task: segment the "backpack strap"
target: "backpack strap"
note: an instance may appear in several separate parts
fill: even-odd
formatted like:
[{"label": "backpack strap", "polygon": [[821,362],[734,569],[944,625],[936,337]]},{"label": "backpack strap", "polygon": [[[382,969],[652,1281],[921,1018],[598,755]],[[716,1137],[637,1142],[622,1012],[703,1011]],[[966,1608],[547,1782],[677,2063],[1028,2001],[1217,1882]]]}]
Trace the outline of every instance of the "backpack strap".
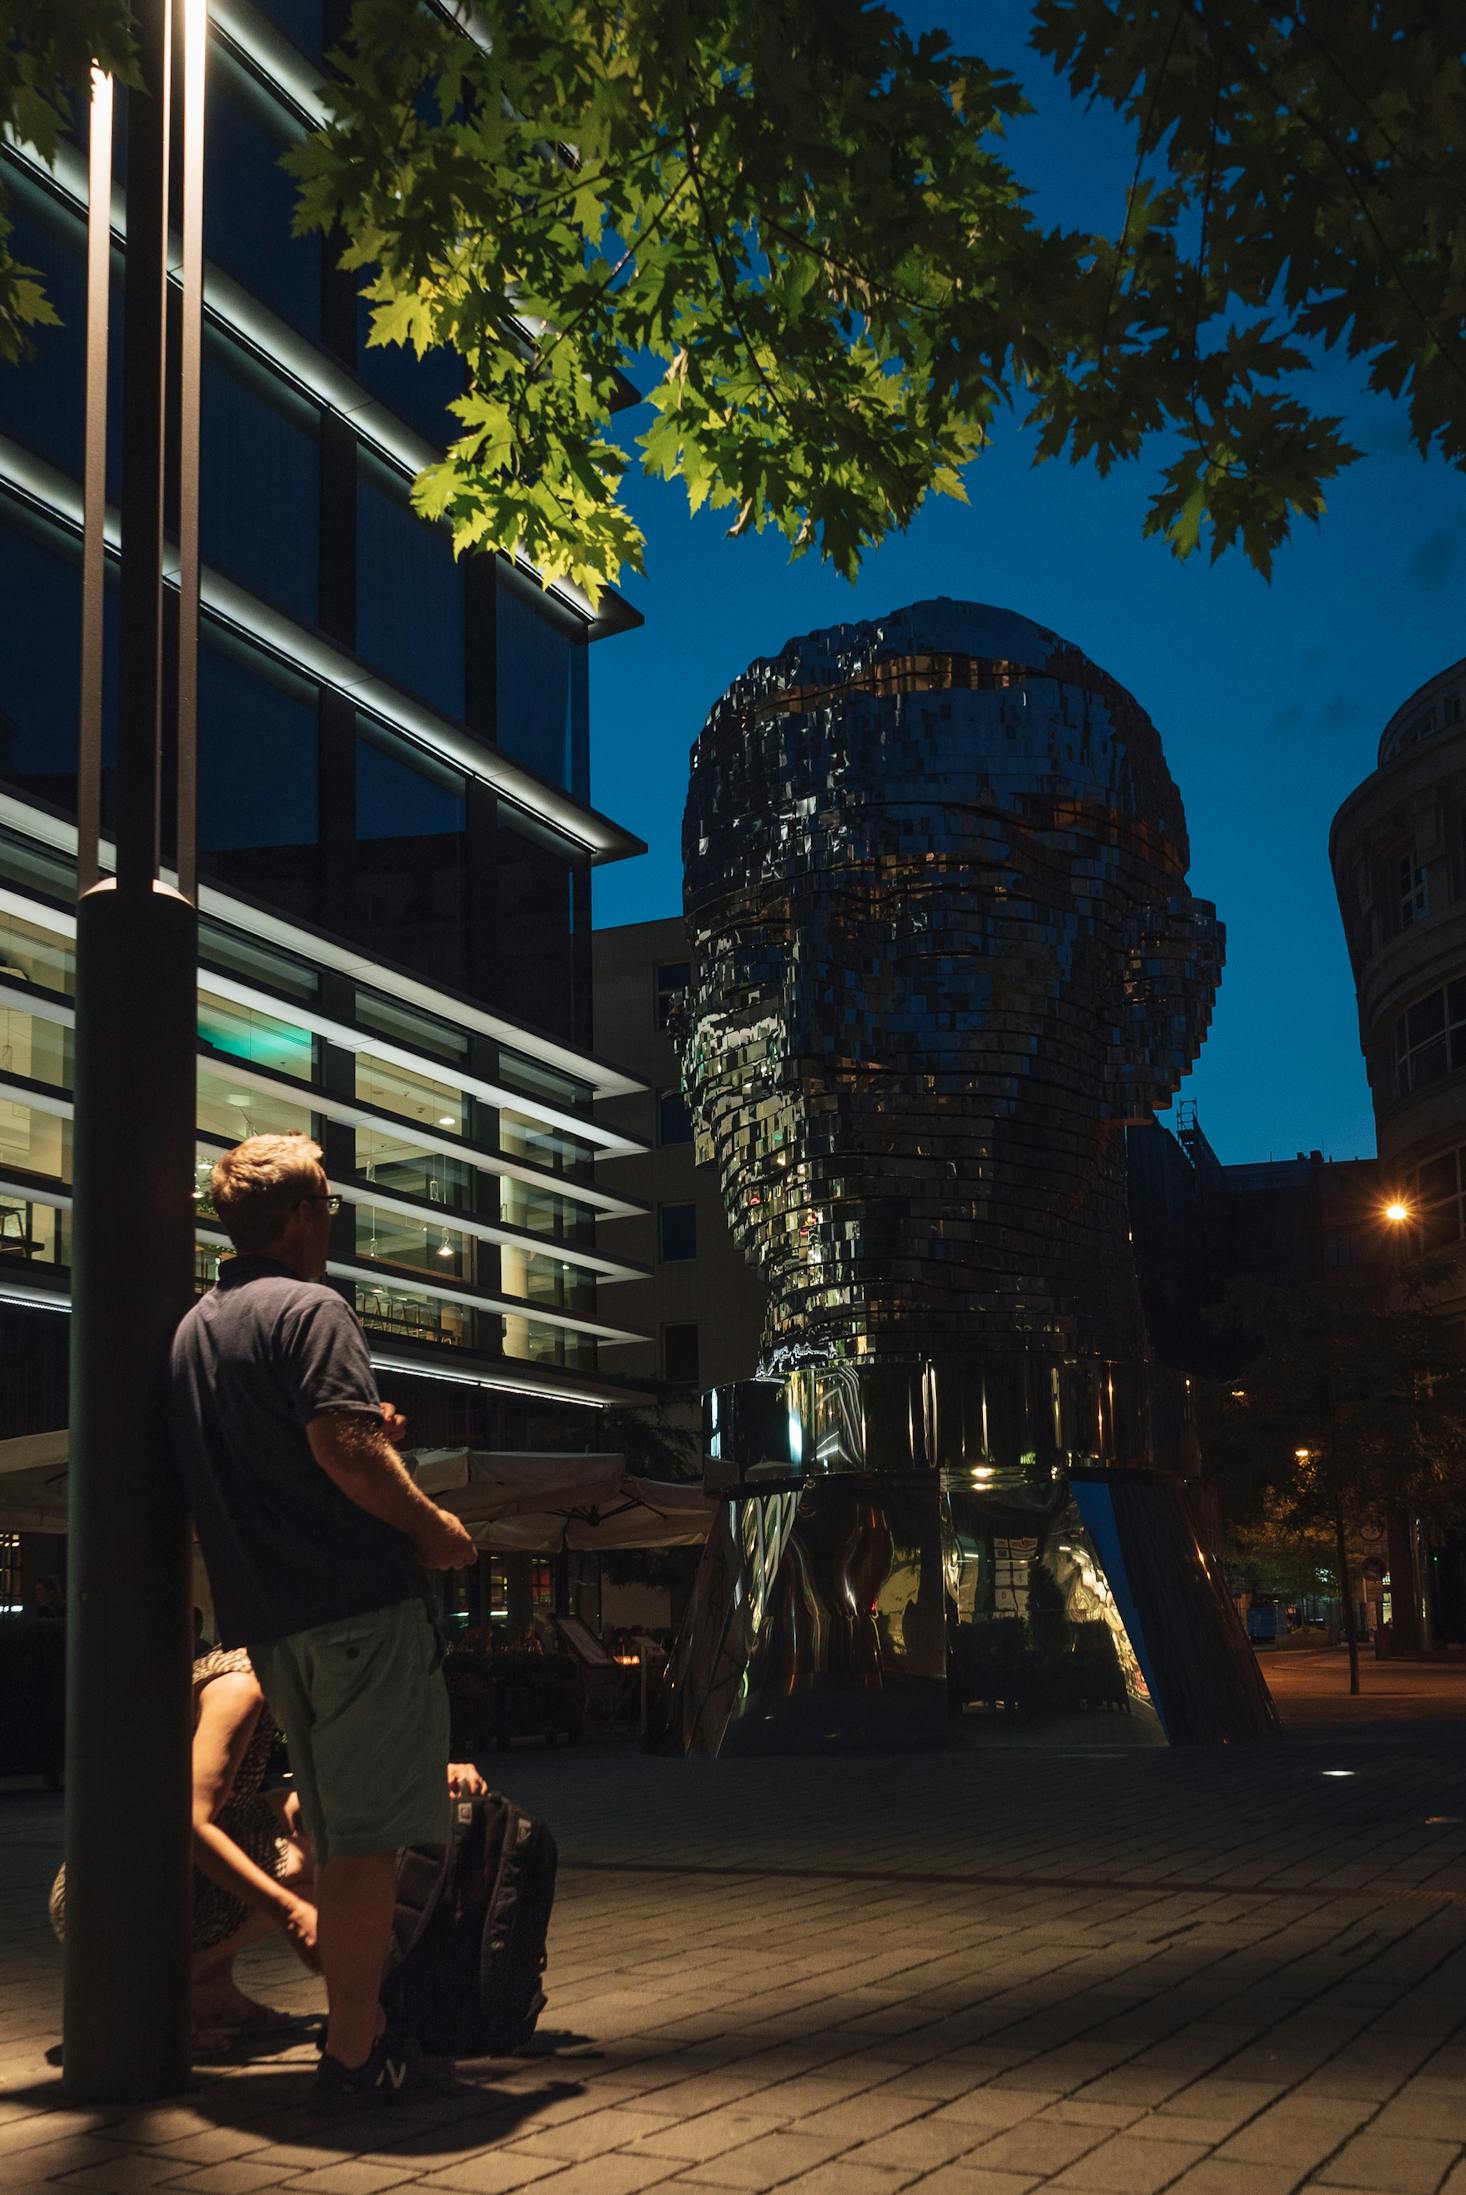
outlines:
[{"label": "backpack strap", "polygon": [[482,1832],[481,1807],[478,1800],[454,1800],[451,1807],[449,1842],[443,1847],[420,1846],[405,1848],[399,1857],[396,1902],[386,1974],[390,1975],[407,1957],[423,1937],[456,1874],[463,1849],[476,1830]]}]

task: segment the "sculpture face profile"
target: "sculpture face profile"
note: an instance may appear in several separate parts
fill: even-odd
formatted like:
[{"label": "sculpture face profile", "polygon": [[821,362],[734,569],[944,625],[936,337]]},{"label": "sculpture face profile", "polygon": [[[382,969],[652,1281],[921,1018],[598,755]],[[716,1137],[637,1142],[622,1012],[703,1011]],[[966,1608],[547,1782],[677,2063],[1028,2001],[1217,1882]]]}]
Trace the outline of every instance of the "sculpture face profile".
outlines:
[{"label": "sculpture face profile", "polygon": [[1150,720],[1128,694],[1072,646],[1019,616],[945,600],[810,636],[751,666],[716,704],[696,745],[684,830],[685,894],[696,968],[685,1041],[685,1079],[704,1147],[718,1164],[733,1234],[769,1279],[768,1367],[814,1358],[929,1355],[943,1346],[1036,1347],[1113,1359],[1144,1355],[1125,1211],[1122,1123],[1167,1102],[1204,1037],[1219,973],[1222,941],[1212,906],[1189,895],[1183,811]]},{"label": "sculpture face profile", "polygon": [[761,1377],[707,1398],[709,1486],[725,1495],[674,1665],[673,1717],[688,1747],[902,1741],[939,1732],[950,1697],[1002,1698],[990,1641],[1079,1700],[1122,1702],[1175,1734],[1250,1735],[1270,1714],[1233,1612],[1206,1571],[1175,1490],[1151,1470],[1148,1355],[1128,1224],[1124,1123],[1167,1103],[1203,1041],[1219,976],[1223,938],[1212,907],[1188,891],[1185,819],[1153,725],[1132,697],[1071,644],[1018,615],[946,599],[811,635],[752,665],[714,706],[695,746],[684,828],[685,904],[694,974],[682,1034],[684,1079],[702,1156],[716,1162],[731,1230],[770,1286]]}]

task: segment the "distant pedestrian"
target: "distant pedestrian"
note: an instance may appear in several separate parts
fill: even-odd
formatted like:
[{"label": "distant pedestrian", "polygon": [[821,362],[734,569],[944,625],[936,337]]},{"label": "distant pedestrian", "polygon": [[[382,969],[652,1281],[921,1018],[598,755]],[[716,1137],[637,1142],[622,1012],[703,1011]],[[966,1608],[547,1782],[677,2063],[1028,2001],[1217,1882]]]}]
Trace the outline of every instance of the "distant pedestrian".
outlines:
[{"label": "distant pedestrian", "polygon": [[183,1319],[173,1345],[171,1422],[213,1591],[221,1645],[244,1645],[287,1741],[305,1828],[317,1861],[318,1951],[330,2016],[316,2090],[325,2097],[373,2096],[442,2085],[409,2040],[387,2032],[378,2000],[394,1914],[398,1848],[446,1840],[449,1722],[440,1650],[421,1572],[465,1567],[477,1558],[470,1534],[415,1487],[394,1444],[406,1422],[379,1398],[361,1328],[343,1299],[323,1283],[334,1198],[312,1140],[295,1135],[250,1137],[214,1164],[209,1195],[238,1254],[221,1265],[216,1285]]},{"label": "distant pedestrian", "polygon": [[41,1620],[65,1620],[65,1603],[56,1578],[51,1576],[41,1576],[35,1582],[32,1594],[31,1616]]}]

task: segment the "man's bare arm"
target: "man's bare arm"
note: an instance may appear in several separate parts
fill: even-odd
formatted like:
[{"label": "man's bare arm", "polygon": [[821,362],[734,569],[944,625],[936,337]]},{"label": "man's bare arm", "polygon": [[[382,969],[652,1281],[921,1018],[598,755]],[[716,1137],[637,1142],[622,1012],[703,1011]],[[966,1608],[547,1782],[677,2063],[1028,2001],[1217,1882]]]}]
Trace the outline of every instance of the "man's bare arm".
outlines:
[{"label": "man's bare arm", "polygon": [[309,1422],[306,1431],[314,1460],[353,1504],[402,1533],[411,1541],[425,1567],[444,1570],[468,1567],[477,1560],[477,1549],[462,1522],[433,1503],[414,1483],[391,1439],[385,1422],[362,1411],[327,1411]]}]

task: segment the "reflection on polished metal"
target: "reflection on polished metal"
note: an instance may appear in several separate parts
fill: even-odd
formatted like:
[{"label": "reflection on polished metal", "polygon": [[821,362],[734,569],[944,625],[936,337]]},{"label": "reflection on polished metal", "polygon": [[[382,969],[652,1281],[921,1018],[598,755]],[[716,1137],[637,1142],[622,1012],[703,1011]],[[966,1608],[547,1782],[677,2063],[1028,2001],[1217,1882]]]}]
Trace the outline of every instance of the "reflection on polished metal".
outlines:
[{"label": "reflection on polished metal", "polygon": [[753,665],[714,707],[694,750],[683,846],[694,974],[682,1028],[684,1075],[703,1158],[716,1162],[734,1236],[767,1275],[769,1306],[761,1379],[708,1397],[709,1485],[726,1497],[673,1666],[672,1721],[684,1744],[709,1750],[932,1737],[951,1705],[1122,1707],[1171,1737],[1252,1734],[1271,1718],[1233,1612],[1206,1569],[1173,1488],[1149,1472],[1149,1366],[1128,1227],[1123,1124],[1168,1101],[1205,1035],[1223,956],[1215,910],[1188,892],[1185,819],[1154,728],[1135,700],[1068,642],[1011,613],[945,600],[812,635]]}]

